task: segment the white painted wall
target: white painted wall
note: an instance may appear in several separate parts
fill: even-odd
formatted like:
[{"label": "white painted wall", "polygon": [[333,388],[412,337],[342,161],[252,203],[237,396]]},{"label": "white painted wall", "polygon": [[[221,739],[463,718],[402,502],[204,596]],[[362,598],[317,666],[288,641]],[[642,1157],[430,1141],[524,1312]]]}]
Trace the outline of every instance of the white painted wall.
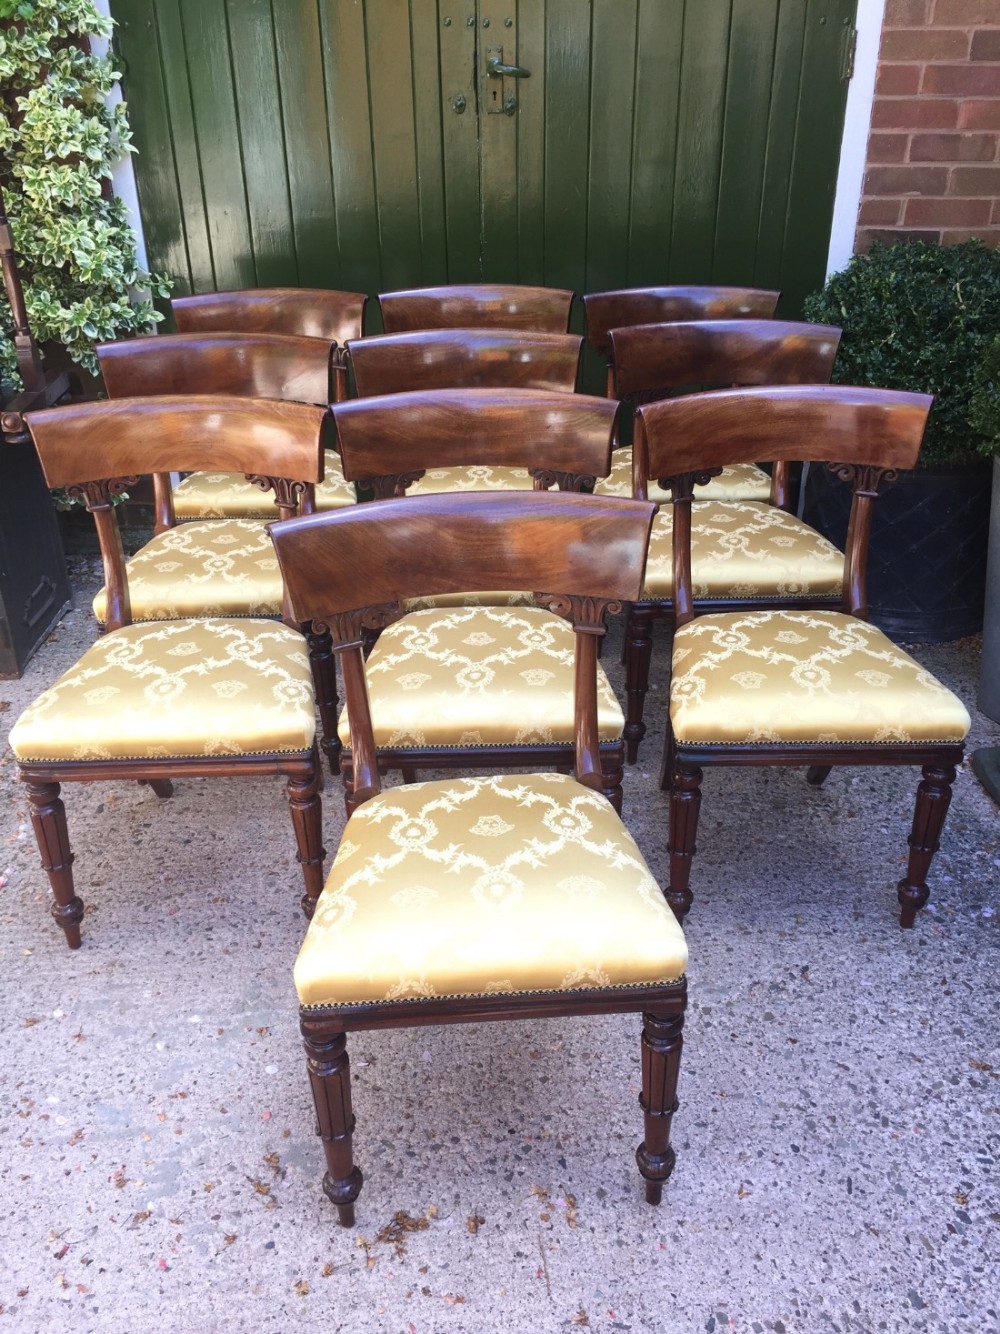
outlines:
[{"label": "white painted wall", "polygon": [[[132,154],[127,154],[114,166],[112,182],[115,194],[124,202],[128,218],[136,237],[137,260],[140,266],[148,270],[147,252],[140,210]],[[113,106],[123,101],[120,85],[116,83],[108,98],[108,105]],[[94,38],[91,44],[95,55],[102,56],[107,52],[108,42]],[[103,15],[110,15],[109,0],[95,0],[96,7]]]},{"label": "white painted wall", "polygon": [[867,147],[871,121],[878,59],[886,0],[858,0],[857,41],[854,76],[849,87],[827,267],[827,276],[843,268],[853,253],[866,164]]}]

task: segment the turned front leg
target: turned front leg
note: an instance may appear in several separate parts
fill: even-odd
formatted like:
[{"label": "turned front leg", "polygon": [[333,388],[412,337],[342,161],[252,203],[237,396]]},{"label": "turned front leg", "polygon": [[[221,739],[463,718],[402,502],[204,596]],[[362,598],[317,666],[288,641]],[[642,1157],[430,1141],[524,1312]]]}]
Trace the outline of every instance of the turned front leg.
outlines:
[{"label": "turned front leg", "polygon": [[956,771],[955,767],[927,765],[922,768],[923,781],[919,784],[913,822],[908,842],[910,849],[906,877],[897,884],[897,895],[900,906],[900,925],[905,928],[913,926],[916,914],[925,904],[930,894],[926,880],[933,857],[939,848],[939,838],[951,800]]},{"label": "turned front leg", "polygon": [[55,901],[51,909],[52,917],[64,931],[68,947],[75,950],[81,946],[80,924],[84,914],[84,904],[75,892],[72,868],[74,857],[70,847],[64,805],[60,797],[60,785],[56,783],[29,783],[26,786],[32,824],[41,858],[41,864],[48,877]]},{"label": "turned front leg", "polygon": [[349,1061],[346,1049],[346,1035],[340,1034],[328,1038],[309,1035],[304,1038],[310,1081],[316,1110],[318,1132],[323,1142],[327,1169],[323,1182],[324,1193],[337,1206],[340,1226],[351,1227],[355,1223],[354,1203],[363,1185],[363,1175],[353,1162],[353,1133],[355,1125],[351,1098]]},{"label": "turned front leg", "polygon": [[663,1184],[669,1177],[674,1167],[676,1155],[669,1142],[672,1119],[678,1105],[677,1092],[682,1044],[683,1014],[668,1017],[646,1012],[643,1016],[642,1047],[642,1090],[640,1102],[644,1115],[644,1140],[636,1152],[637,1165],[645,1183],[646,1201],[655,1205],[661,1202]]},{"label": "turned front leg", "polygon": [[689,886],[692,860],[696,852],[696,838],[701,799],[702,770],[696,766],[675,763],[673,781],[670,794],[668,847],[669,863],[669,886],[666,897],[678,921],[683,921],[692,904],[692,895]]},{"label": "turned front leg", "polygon": [[315,754],[309,773],[289,775],[287,782],[287,794],[297,846],[297,859],[302,868],[306,891],[301,900],[301,907],[306,917],[311,918],[323,886],[323,865],[326,853],[322,839],[322,819],[319,793],[321,784],[318,758]]}]

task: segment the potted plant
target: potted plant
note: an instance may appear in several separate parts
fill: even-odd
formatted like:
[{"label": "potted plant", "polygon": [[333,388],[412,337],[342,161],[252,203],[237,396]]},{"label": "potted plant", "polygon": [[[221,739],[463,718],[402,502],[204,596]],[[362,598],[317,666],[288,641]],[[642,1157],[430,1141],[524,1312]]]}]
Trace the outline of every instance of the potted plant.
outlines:
[{"label": "potted plant", "polygon": [[[895,638],[908,641],[940,641],[974,633],[981,629],[990,505],[990,455],[1000,453],[1000,436],[990,438],[970,415],[973,392],[985,359],[1000,331],[1000,254],[975,239],[952,246],[909,241],[874,246],[868,255],[855,255],[843,271],[832,276],[823,291],[806,299],[805,318],[842,326],[843,332],[833,382],[912,390],[936,395],[917,469],[901,475],[876,505],[870,553],[869,588],[873,620]],[[835,541],[843,542],[850,502],[850,488],[824,470],[813,468],[806,486],[805,517]]]}]

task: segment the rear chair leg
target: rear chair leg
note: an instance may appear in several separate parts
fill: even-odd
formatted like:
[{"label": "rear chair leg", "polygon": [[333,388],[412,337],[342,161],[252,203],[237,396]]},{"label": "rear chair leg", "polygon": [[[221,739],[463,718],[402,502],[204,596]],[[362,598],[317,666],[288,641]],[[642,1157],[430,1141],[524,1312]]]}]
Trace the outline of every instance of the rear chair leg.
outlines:
[{"label": "rear chair leg", "polygon": [[648,1012],[643,1014],[642,1049],[642,1090],[639,1101],[644,1113],[644,1140],[635,1153],[639,1171],[645,1182],[645,1195],[648,1203],[655,1205],[661,1202],[663,1185],[672,1173],[676,1156],[669,1142],[672,1119],[678,1105],[676,1096],[682,1047],[683,1013],[675,1016],[663,1016]]},{"label": "rear chair leg", "polygon": [[64,930],[68,947],[75,950],[81,946],[80,924],[84,914],[84,903],[75,893],[72,869],[74,855],[70,848],[64,805],[60,797],[60,785],[56,783],[30,783],[26,785],[32,823],[41,858],[41,863],[48,876],[55,900],[50,911],[54,919]]},{"label": "rear chair leg", "polygon": [[807,783],[815,787],[820,787],[829,775],[831,771],[831,766],[812,766],[807,769],[806,778]]},{"label": "rear chair leg", "polygon": [[321,802],[319,796],[321,782],[318,755],[314,754],[309,773],[289,775],[286,787],[297,847],[297,859],[302,868],[306,891],[300,901],[304,916],[311,918],[323,885],[323,864],[326,854],[322,839]]},{"label": "rear chair leg", "polygon": [[939,838],[951,800],[953,783],[956,776],[955,767],[929,765],[922,768],[923,781],[919,784],[913,822],[909,840],[910,851],[906,877],[897,885],[897,896],[901,907],[899,924],[905,928],[912,927],[917,911],[923,907],[930,895],[926,879],[934,854],[939,850]]},{"label": "rear chair leg", "polygon": [[675,762],[673,783],[670,794],[668,849],[669,859],[669,886],[666,896],[668,902],[678,920],[682,922],[692,904],[692,895],[689,887],[691,863],[696,851],[696,834],[701,801],[702,772],[699,767]]},{"label": "rear chair leg", "polygon": [[149,786],[156,796],[162,800],[168,799],[172,797],[174,792],[172,781],[168,779],[139,779],[137,781],[140,786]]},{"label": "rear chair leg", "polygon": [[351,1099],[349,1058],[346,1049],[346,1035],[339,1034],[327,1039],[311,1035],[304,1035],[304,1044],[308,1059],[307,1065],[316,1111],[318,1132],[323,1141],[327,1168],[323,1183],[324,1194],[337,1206],[341,1227],[353,1227],[355,1220],[354,1204],[363,1186],[363,1173],[354,1165],[352,1140],[355,1124]]},{"label": "rear chair leg", "polygon": [[602,777],[602,791],[618,815],[622,814],[623,801],[624,755],[624,745],[620,744],[613,747],[600,750]]},{"label": "rear chair leg", "polygon": [[332,637],[328,628],[318,634],[313,632],[310,624],[307,634],[310,661],[321,724],[321,746],[331,774],[336,776],[339,768],[340,744],[337,733],[337,718],[338,702],[335,657],[332,646]]},{"label": "rear chair leg", "polygon": [[644,702],[648,687],[652,645],[653,608],[647,604],[634,604],[630,610],[625,630],[625,649],[627,712],[624,736],[626,742],[628,763],[636,763],[639,745],[645,734],[646,729],[643,720]]}]

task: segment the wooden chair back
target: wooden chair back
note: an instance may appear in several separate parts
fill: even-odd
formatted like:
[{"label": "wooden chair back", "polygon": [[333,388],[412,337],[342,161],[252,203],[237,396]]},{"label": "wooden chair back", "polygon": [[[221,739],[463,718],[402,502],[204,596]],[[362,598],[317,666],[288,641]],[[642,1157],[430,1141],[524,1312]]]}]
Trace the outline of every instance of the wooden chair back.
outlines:
[{"label": "wooden chair back", "polygon": [[536,490],[558,485],[563,490],[581,490],[611,470],[611,452],[616,434],[618,404],[602,398],[529,389],[441,389],[360,399],[334,406],[333,415],[345,479],[373,488],[377,497],[399,496],[428,469],[490,465],[531,471]]},{"label": "wooden chair back", "polygon": [[620,399],[641,395],[665,394],[683,388],[826,383],[831,376],[842,332],[835,326],[749,318],[636,325],[611,330],[610,339],[615,396]]},{"label": "wooden chair back", "polygon": [[404,290],[379,295],[384,330],[387,334],[430,329],[455,328],[505,329],[557,333],[567,333],[573,296],[572,291],[521,285],[475,284]]},{"label": "wooden chair back", "polygon": [[210,293],[175,298],[170,302],[179,333],[237,332],[281,334],[320,338],[337,345],[341,355],[334,359],[338,372],[334,378],[333,401],[339,401],[348,395],[343,351],[349,339],[362,337],[366,294],[323,289],[275,287]]},{"label": "wooden chair back", "polygon": [[[612,375],[616,398],[634,403],[654,401],[680,389],[826,383],[830,380],[842,330],[833,326],[761,319],[735,319],[640,325],[610,331]],[[772,472],[771,503],[782,508],[789,504],[790,464],[775,460]],[[646,498],[648,478],[637,474],[633,457],[635,495]]]},{"label": "wooden chair back", "polygon": [[111,630],[130,623],[131,615],[124,555],[114,501],[143,474],[154,472],[214,470],[241,472],[264,490],[274,490],[281,517],[291,517],[308,485],[323,481],[325,437],[329,420],[328,409],[303,404],[205,395],[125,399],[83,403],[29,414],[28,424],[49,487],[64,487],[70,496],[82,499],[95,518],[107,590],[106,626]]},{"label": "wooden chair back", "polygon": [[362,651],[363,630],[380,628],[401,616],[407,598],[460,593],[468,588],[535,592],[542,603],[570,620],[576,631],[575,717],[576,773],[581,784],[603,790],[597,732],[596,647],[607,613],[640,596],[648,539],[655,507],[647,502],[556,493],[490,492],[407,497],[269,525],[295,620],[328,625],[342,665],[351,731],[355,799],[364,800],[378,792],[379,780]]},{"label": "wooden chair back", "polygon": [[201,334],[189,333],[138,338],[99,345],[96,350],[105,385],[111,398],[184,394],[219,394],[231,397],[271,398],[327,406],[333,399],[331,356],[332,346],[326,339],[288,335],[219,333]]},{"label": "wooden chair back", "polygon": [[746,388],[691,395],[639,407],[634,452],[639,458],[636,468],[671,490],[674,509],[673,546],[675,618],[679,627],[694,615],[691,573],[691,504],[694,485],[718,473],[724,465],[760,459],[822,461],[854,487],[845,553],[844,610],[867,619],[867,556],[873,505],[880,487],[894,480],[899,470],[915,466],[933,397],[893,390],[819,385]]},{"label": "wooden chair back", "polygon": [[442,329],[381,336],[352,341],[347,347],[358,397],[447,388],[522,388],[572,393],[576,386],[583,339],[564,333],[509,332],[484,329]]},{"label": "wooden chair back", "polygon": [[627,325],[718,319],[767,319],[774,315],[780,293],[765,289],[719,286],[666,286],[622,289],[584,295],[585,335],[588,345],[606,358],[610,352],[610,331]]}]

